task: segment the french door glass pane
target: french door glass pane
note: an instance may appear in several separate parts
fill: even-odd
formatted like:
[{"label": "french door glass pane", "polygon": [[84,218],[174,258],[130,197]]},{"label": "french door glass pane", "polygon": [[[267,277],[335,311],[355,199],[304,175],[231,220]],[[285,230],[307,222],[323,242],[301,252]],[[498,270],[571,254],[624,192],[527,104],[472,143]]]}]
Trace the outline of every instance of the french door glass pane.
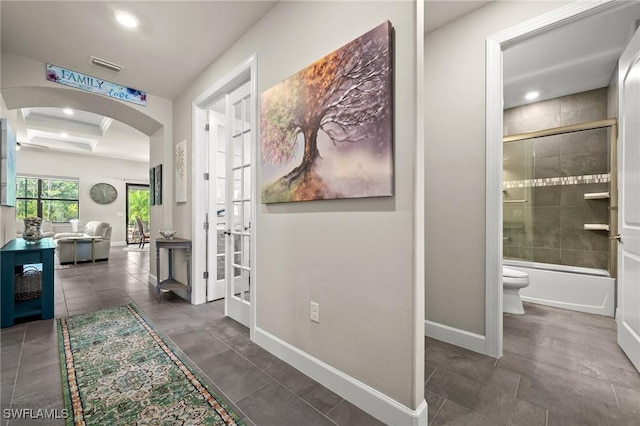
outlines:
[{"label": "french door glass pane", "polygon": [[247,166],[243,168],[243,199],[249,199],[251,196],[251,166]]},{"label": "french door glass pane", "polygon": [[243,269],[242,272],[242,295],[241,299],[245,301],[250,302],[250,271],[248,270]]},{"label": "french door glass pane", "polygon": [[240,166],[242,163],[242,150],[243,138],[241,134],[240,135],[233,137],[233,166],[236,167]]},{"label": "french door glass pane", "polygon": [[234,183],[234,189],[233,200],[238,200],[242,199],[242,170],[240,169],[236,169],[233,171]]}]

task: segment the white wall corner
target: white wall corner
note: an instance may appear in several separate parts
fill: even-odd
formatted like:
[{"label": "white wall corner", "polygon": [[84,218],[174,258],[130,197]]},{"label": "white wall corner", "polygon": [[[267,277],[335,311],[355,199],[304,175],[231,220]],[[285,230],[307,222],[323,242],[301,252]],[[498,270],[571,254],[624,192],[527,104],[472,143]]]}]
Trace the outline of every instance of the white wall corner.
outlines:
[{"label": "white wall corner", "polygon": [[426,320],[425,321],[425,335],[432,338],[448,343],[479,353],[488,355],[485,340],[485,336],[452,327],[442,324]]},{"label": "white wall corner", "polygon": [[415,410],[409,408],[388,396],[333,367],[293,346],[259,327],[255,327],[254,342],[284,361],[379,420],[390,425],[427,426],[428,405],[424,399]]}]

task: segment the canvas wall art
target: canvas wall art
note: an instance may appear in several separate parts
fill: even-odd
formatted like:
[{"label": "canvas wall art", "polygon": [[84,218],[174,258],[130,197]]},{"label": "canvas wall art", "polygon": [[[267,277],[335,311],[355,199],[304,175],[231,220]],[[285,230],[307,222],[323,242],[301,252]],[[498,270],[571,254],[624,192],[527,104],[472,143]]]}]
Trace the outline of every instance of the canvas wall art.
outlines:
[{"label": "canvas wall art", "polygon": [[393,196],[393,158],[392,25],[387,21],[353,41],[324,57],[263,93],[260,99],[260,134],[262,181],[262,203],[271,203],[327,199]]},{"label": "canvas wall art", "polygon": [[175,184],[175,203],[183,203],[187,202],[187,183],[186,160],[186,140],[184,140],[175,145],[175,162],[174,166],[175,168],[174,172],[176,181]]},{"label": "canvas wall art", "polygon": [[155,186],[154,193],[155,191],[154,197],[156,205],[162,205],[162,164],[158,164],[160,165],[155,166],[155,173],[154,180]]},{"label": "canvas wall art", "polygon": [[149,169],[149,201],[150,205],[155,205],[155,167],[153,167]]}]

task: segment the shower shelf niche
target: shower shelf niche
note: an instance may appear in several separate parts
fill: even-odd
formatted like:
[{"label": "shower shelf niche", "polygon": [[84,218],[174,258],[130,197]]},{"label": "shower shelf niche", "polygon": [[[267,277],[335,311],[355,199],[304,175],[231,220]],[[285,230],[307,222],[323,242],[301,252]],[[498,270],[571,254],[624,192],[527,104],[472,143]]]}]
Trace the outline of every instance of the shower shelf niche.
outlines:
[{"label": "shower shelf niche", "polygon": [[609,231],[609,225],[607,224],[584,224],[584,230],[599,231]]},{"label": "shower shelf niche", "polygon": [[593,193],[585,193],[584,195],[584,199],[586,200],[601,199],[609,199],[610,197],[610,193],[608,192],[597,192]]}]

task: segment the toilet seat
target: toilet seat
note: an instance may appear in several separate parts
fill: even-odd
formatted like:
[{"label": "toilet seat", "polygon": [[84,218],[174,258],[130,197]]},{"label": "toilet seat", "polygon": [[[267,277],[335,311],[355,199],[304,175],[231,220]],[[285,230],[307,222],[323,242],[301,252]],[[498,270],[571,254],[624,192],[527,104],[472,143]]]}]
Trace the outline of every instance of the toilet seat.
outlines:
[{"label": "toilet seat", "polygon": [[529,275],[526,273],[512,269],[503,267],[503,285],[510,287],[516,288],[516,287],[520,288],[525,287],[529,285]]}]

